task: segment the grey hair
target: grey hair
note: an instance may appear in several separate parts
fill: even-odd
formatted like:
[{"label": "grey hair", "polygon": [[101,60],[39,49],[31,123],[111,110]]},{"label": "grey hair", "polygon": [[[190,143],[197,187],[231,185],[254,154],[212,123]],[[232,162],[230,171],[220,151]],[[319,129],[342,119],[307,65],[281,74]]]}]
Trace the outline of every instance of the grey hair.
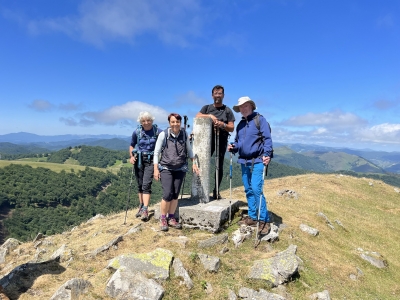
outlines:
[{"label": "grey hair", "polygon": [[142,112],[141,111],[137,120],[139,123],[144,119],[152,119],[150,120],[154,121],[155,117],[150,113],[146,111]]}]

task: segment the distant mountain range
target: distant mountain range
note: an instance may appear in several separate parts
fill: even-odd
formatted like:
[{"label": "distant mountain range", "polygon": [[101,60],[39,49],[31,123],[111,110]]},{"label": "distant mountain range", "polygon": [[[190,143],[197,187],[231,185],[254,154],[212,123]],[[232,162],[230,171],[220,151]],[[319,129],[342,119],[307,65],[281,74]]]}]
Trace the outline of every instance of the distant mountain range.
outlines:
[{"label": "distant mountain range", "polygon": [[[376,151],[368,149],[356,149],[327,147],[315,145],[274,143],[274,161],[293,167],[316,172],[329,172],[342,170],[367,173],[383,173],[387,172],[400,174],[400,152],[394,152]],[[48,152],[57,151],[64,148],[82,145],[95,146],[100,146],[108,149],[117,150],[128,150],[131,137],[114,135],[68,135],[44,136],[23,132],[3,135],[0,135],[0,153],[7,154],[41,153]]]}]

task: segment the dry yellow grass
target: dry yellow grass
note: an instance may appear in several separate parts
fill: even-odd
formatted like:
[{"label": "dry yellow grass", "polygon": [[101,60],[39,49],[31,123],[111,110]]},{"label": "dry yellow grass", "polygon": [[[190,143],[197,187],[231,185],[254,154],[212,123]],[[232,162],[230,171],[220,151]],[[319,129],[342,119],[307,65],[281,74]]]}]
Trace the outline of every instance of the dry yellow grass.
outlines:
[{"label": "dry yellow grass", "polygon": [[[332,299],[400,299],[400,247],[399,243],[400,237],[400,194],[395,192],[393,187],[376,180],[334,175],[308,174],[265,181],[264,191],[267,197],[269,210],[281,218],[286,227],[280,234],[280,240],[272,245],[263,242],[256,250],[253,246],[254,240],[247,241],[240,247],[235,249],[232,243],[228,244],[230,251],[223,255],[219,254],[222,245],[207,249],[197,249],[197,242],[210,236],[211,234],[194,230],[171,230],[166,233],[158,231],[160,225],[154,220],[145,223],[141,232],[127,237],[118,244],[118,249],[112,249],[92,258],[86,255],[119,235],[123,234],[140,221],[134,218],[135,211],[128,211],[128,224],[123,225],[124,212],[79,225],[76,229],[51,237],[53,245],[48,246],[47,256],[65,243],[72,251],[74,259],[71,263],[62,262],[67,271],[57,275],[44,275],[36,279],[30,290],[18,299],[49,299],[59,286],[71,278],[79,277],[92,281],[93,289],[83,299],[109,299],[105,293],[106,283],[111,274],[105,270],[108,260],[121,254],[150,252],[158,247],[169,249],[182,260],[195,285],[192,290],[187,291],[184,286],[179,285],[180,279],[173,276],[163,284],[166,291],[164,299],[227,299],[228,288],[238,292],[240,287],[271,289],[263,283],[246,280],[246,276],[254,260],[270,257],[292,244],[298,247],[297,255],[305,262],[299,276],[287,285],[287,291],[296,299],[306,299],[310,294],[328,289]],[[221,257],[222,263],[220,271],[214,275],[206,272],[193,254],[199,252]],[[378,269],[360,258],[357,248],[378,252],[388,261],[388,269]],[[31,260],[35,252],[32,243],[26,243],[20,246],[20,256],[13,252],[7,259],[14,267]],[[283,188],[296,191],[300,196],[298,200],[283,198],[276,193]],[[321,232],[317,237],[310,236],[299,229],[301,222],[317,229]],[[190,239],[185,249],[170,240],[184,234]],[[323,212],[335,226],[334,230],[327,226],[324,219],[316,214]],[[236,199],[245,199],[241,188],[236,188],[232,196]],[[357,267],[365,274],[354,281],[349,278],[349,274],[357,274]],[[205,281],[211,283],[214,290],[209,296],[204,290]],[[226,230],[230,233],[236,229],[238,225],[233,225]],[[222,195],[229,198],[229,191],[222,191]],[[344,229],[337,224],[336,220],[342,222]],[[6,270],[2,269],[0,275],[7,274]]]}]

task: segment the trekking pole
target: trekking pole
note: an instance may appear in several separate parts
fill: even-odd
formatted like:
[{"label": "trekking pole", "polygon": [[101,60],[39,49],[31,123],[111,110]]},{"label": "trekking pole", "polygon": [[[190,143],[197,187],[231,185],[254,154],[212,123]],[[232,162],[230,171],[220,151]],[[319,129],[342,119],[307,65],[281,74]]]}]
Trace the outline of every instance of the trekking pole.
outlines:
[{"label": "trekking pole", "polygon": [[219,199],[219,128],[217,127],[215,127],[215,132],[216,132],[215,136],[216,142],[216,151],[215,149],[216,155],[216,198]]},{"label": "trekking pole", "polygon": [[133,179],[134,167],[134,163],[132,166],[132,170],[130,180],[130,185],[129,185],[127,201],[126,208],[126,212],[124,221],[123,225],[127,224],[126,223],[128,208],[129,203],[130,199],[130,195],[131,189]]},{"label": "trekking pole", "polygon": [[261,205],[263,192],[264,178],[266,173],[267,167],[268,166],[264,165],[263,170],[262,184],[261,187],[259,203],[258,212],[256,235],[255,243],[254,248],[256,248],[260,242],[259,235],[259,231],[260,215]]},{"label": "trekking pole", "polygon": [[232,157],[233,155],[231,150],[230,155],[230,170],[229,174],[230,180],[230,192],[229,209],[229,226],[231,223],[231,217],[232,211],[231,207],[232,203],[232,172],[233,174],[232,165]]},{"label": "trekking pole", "polygon": [[[185,133],[183,134],[186,134],[186,128],[188,127],[187,123],[188,117],[185,115],[183,116],[184,120],[184,127]],[[181,196],[180,200],[182,200],[183,196],[184,187],[185,183],[186,173],[183,179],[181,194]],[[186,156],[186,162],[187,160],[187,155]],[[185,152],[187,153],[187,151]],[[186,145],[185,146],[186,148]]]}]

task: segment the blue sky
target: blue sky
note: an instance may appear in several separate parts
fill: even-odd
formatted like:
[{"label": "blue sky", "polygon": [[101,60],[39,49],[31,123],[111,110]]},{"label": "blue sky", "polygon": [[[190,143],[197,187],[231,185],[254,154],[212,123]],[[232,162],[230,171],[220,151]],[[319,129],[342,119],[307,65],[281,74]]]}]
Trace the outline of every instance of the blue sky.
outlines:
[{"label": "blue sky", "polygon": [[225,87],[225,104],[232,107],[240,96],[249,96],[256,102],[258,109],[270,122],[274,142],[315,144],[338,147],[368,148],[387,151],[400,151],[400,1],[396,0],[301,0],[262,0],[256,1],[144,0],[34,0],[16,1],[0,0],[0,134],[27,132],[43,135],[76,134],[112,134],[130,136],[137,124],[136,120],[140,111],[147,110],[153,113],[159,126],[165,128],[168,113],[175,112],[188,116],[191,124],[201,106],[212,102],[211,88],[219,83]]}]

